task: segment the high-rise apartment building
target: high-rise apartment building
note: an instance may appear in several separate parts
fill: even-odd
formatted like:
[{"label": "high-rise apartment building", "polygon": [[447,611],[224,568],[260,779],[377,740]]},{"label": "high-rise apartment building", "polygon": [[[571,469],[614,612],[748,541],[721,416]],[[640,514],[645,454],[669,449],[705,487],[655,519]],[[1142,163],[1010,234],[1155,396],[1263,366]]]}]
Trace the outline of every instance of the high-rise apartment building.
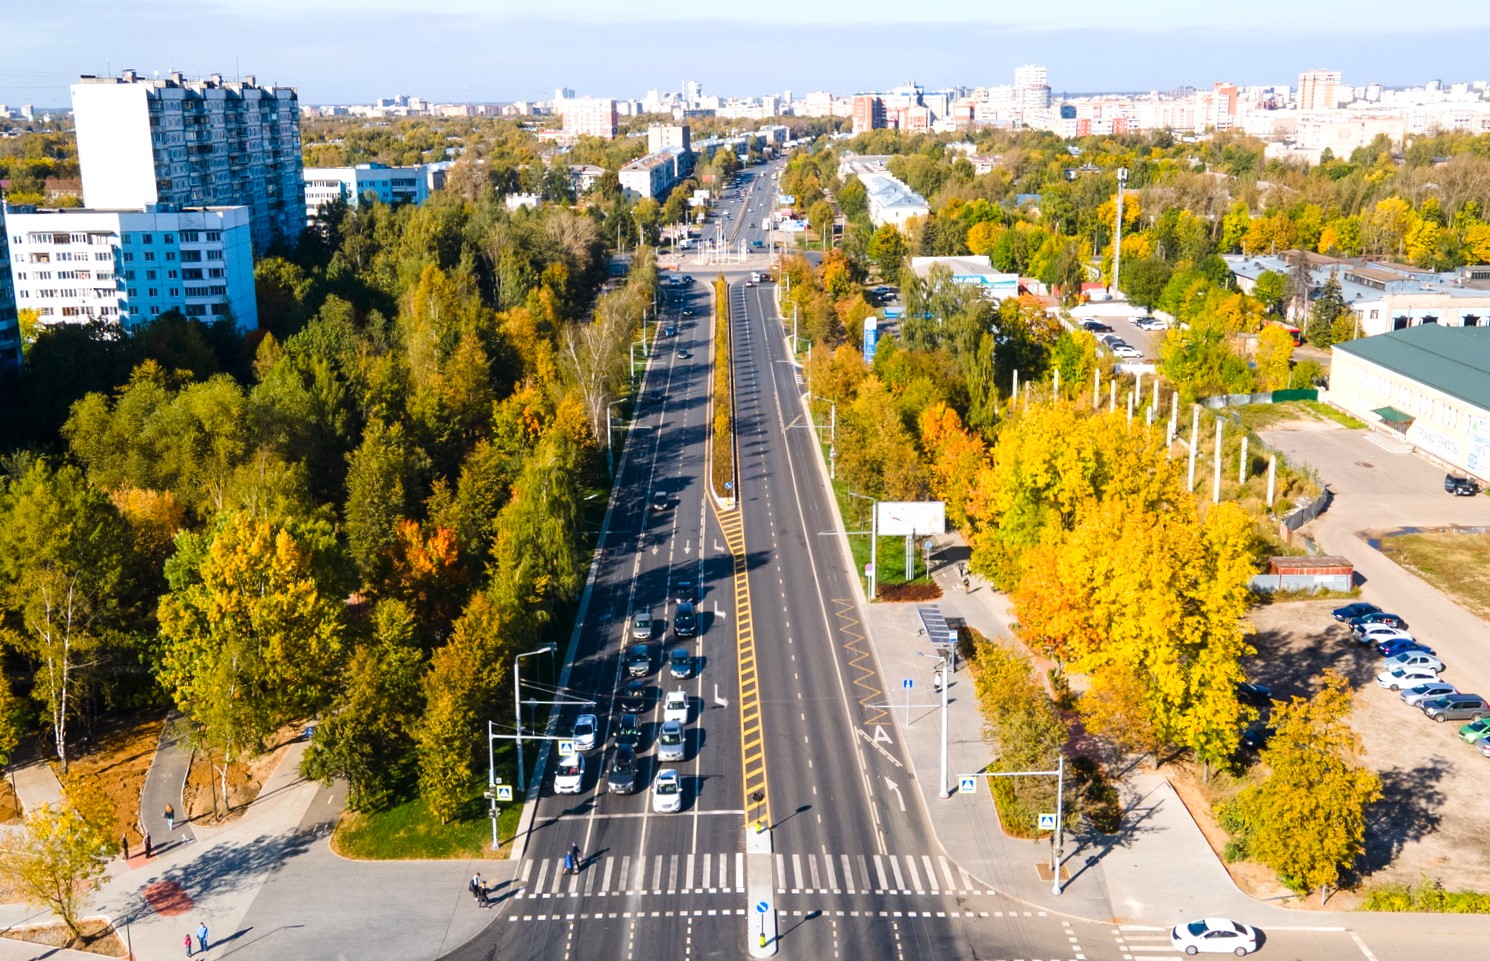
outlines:
[{"label": "high-rise apartment building", "polygon": [[592,136],[609,140],[615,137],[618,119],[617,105],[614,99],[584,97],[567,99],[562,103],[563,131],[568,137]]},{"label": "high-rise apartment building", "polygon": [[130,209],[162,202],[184,206],[248,206],[255,252],[262,253],[274,242],[296,240],[306,227],[298,101],[295,88],[257,86],[254,77],[224,82],[219,74],[200,80],[188,80],[176,72],[163,79],[146,79],[127,69],[119,78],[85,76],[71,87],[85,204],[96,209]]},{"label": "high-rise apartment building", "polygon": [[1296,104],[1299,111],[1313,111],[1335,109],[1337,101],[1337,91],[1341,78],[1340,71],[1315,70],[1301,73],[1299,77],[1299,85]]},{"label": "high-rise apartment building", "polygon": [[1035,111],[1049,109],[1051,102],[1051,91],[1048,81],[1047,68],[1041,65],[1023,65],[1014,70],[1014,100],[1023,111]]},{"label": "high-rise apartment building", "polygon": [[852,99],[852,133],[858,134],[872,130],[885,128],[886,116],[884,102],[879,96],[872,94],[857,94]]},{"label": "high-rise apartment building", "polygon": [[14,299],[10,266],[5,204],[0,203],[0,372],[12,371],[20,366],[21,356],[17,311]]},{"label": "high-rise apartment building", "polygon": [[11,206],[5,213],[16,307],[36,310],[43,325],[97,321],[116,323],[127,330],[148,322],[168,310],[177,309],[188,317],[210,322],[231,317],[239,331],[257,328],[251,213],[246,206],[185,208],[163,203],[132,210],[50,209]]},{"label": "high-rise apartment building", "polygon": [[648,154],[657,153],[671,147],[679,147],[683,153],[691,152],[691,140],[690,127],[686,124],[654,124],[648,127]]}]

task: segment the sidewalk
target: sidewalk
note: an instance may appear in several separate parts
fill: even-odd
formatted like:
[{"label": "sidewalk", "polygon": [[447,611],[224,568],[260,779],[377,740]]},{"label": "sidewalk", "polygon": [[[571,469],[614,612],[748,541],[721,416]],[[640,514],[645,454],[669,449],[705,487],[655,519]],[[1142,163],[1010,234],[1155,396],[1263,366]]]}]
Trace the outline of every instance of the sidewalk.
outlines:
[{"label": "sidewalk", "polygon": [[59,805],[63,800],[63,789],[50,763],[44,760],[38,760],[14,770],[13,775],[15,792],[23,812],[29,814],[41,807],[51,805]]},{"label": "sidewalk", "polygon": [[[185,721],[177,711],[171,711],[167,717],[142,790],[138,823],[142,833],[139,847],[143,853],[143,834],[147,831],[151,835],[155,853],[163,853],[170,847],[195,842],[196,835],[188,819],[182,795],[194,751],[187,742]],[[174,830],[167,826],[164,812],[168,804],[175,810]]]}]

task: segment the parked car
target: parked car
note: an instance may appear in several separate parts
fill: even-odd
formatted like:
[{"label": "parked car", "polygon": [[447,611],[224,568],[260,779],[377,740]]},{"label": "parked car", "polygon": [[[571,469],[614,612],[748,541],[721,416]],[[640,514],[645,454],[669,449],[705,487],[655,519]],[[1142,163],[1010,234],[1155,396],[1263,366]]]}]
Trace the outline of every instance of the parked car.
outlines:
[{"label": "parked car", "polygon": [[1143,356],[1141,351],[1125,342],[1112,347],[1113,352],[1118,356],[1129,359],[1139,359]]},{"label": "parked car", "polygon": [[685,743],[682,724],[674,719],[663,723],[658,738],[657,756],[659,761],[668,762],[680,762],[684,760],[685,754]]},{"label": "parked car", "polygon": [[653,811],[659,813],[675,813],[681,809],[681,783],[677,770],[670,768],[665,768],[658,772],[653,788]]},{"label": "parked car", "polygon": [[1479,487],[1476,481],[1466,476],[1450,474],[1445,474],[1444,485],[1445,492],[1460,496],[1476,496],[1479,492]]},{"label": "parked car", "polygon": [[1400,629],[1406,629],[1408,625],[1404,618],[1399,615],[1382,611],[1375,611],[1352,619],[1349,623],[1353,629],[1365,624],[1377,624]]},{"label": "parked car", "polygon": [[1381,672],[1377,677],[1377,682],[1381,687],[1395,691],[1438,680],[1438,676],[1434,671],[1424,668],[1398,668]]},{"label": "parked car", "polygon": [[677,690],[667,693],[664,703],[663,714],[664,721],[675,720],[686,724],[689,718],[690,709],[687,694],[682,690]]},{"label": "parked car", "polygon": [[639,640],[651,640],[654,628],[654,621],[649,611],[642,611],[634,614],[632,619],[631,632],[633,638]]},{"label": "parked car", "polygon": [[1490,736],[1490,718],[1483,718],[1461,726],[1458,733],[1462,740],[1468,743],[1473,743],[1486,736]]},{"label": "parked car", "polygon": [[1244,703],[1259,707],[1267,707],[1271,705],[1272,699],[1271,689],[1266,686],[1250,682],[1240,682],[1237,686],[1238,699]]},{"label": "parked car", "polygon": [[1422,652],[1408,652],[1384,659],[1382,670],[1390,671],[1402,668],[1422,668],[1440,674],[1444,669],[1444,664],[1435,656]]},{"label": "parked car", "polygon": [[622,715],[616,726],[615,741],[617,747],[628,747],[635,750],[641,741],[641,732],[640,725],[637,715],[631,713],[627,713]]},{"label": "parked car", "polygon": [[669,673],[676,679],[682,680],[688,678],[692,672],[693,661],[686,647],[679,646],[673,648],[669,653]]},{"label": "parked car", "polygon": [[1483,737],[1474,742],[1473,747],[1486,757],[1490,757],[1490,737]]},{"label": "parked car", "polygon": [[632,677],[643,677],[650,673],[651,667],[650,650],[646,644],[633,644],[628,649],[625,664],[628,675]]},{"label": "parked car", "polygon": [[1354,602],[1335,609],[1330,613],[1337,622],[1349,622],[1356,618],[1381,611],[1381,608],[1367,602]]},{"label": "parked car", "polygon": [[1276,727],[1260,722],[1256,722],[1245,729],[1242,734],[1241,739],[1243,746],[1255,752],[1261,751],[1276,732]]},{"label": "parked car", "polygon": [[1353,631],[1353,635],[1357,643],[1375,645],[1387,640],[1396,639],[1414,639],[1410,633],[1400,628],[1374,624],[1362,625]]},{"label": "parked car", "polygon": [[1113,329],[1111,326],[1099,321],[1093,320],[1086,320],[1081,322],[1081,327],[1089,332],[1098,333],[1110,333]]},{"label": "parked car", "polygon": [[1377,650],[1383,658],[1390,658],[1407,652],[1420,652],[1435,656],[1436,651],[1408,636],[1402,637],[1393,637],[1382,640],[1377,643]]},{"label": "parked car", "polygon": [[613,756],[607,776],[607,785],[610,793],[629,794],[635,791],[637,784],[637,765],[635,749],[623,745],[618,746]]},{"label": "parked car", "polygon": [[1478,720],[1490,714],[1490,706],[1482,696],[1471,694],[1452,694],[1422,702],[1420,707],[1427,716],[1440,723],[1449,720]]},{"label": "parked car", "polygon": [[582,755],[575,754],[560,758],[555,774],[554,785],[554,791],[558,794],[578,794],[582,788],[584,769],[584,759]]},{"label": "parked car", "polygon": [[576,719],[572,731],[572,738],[575,742],[576,750],[580,752],[593,750],[596,745],[598,722],[595,714],[580,714]]},{"label": "parked car", "polygon": [[1411,706],[1418,707],[1422,702],[1447,695],[1459,693],[1455,686],[1440,679],[1423,683],[1412,687],[1403,689],[1400,694],[1403,701]]},{"label": "parked car", "polygon": [[1246,924],[1219,918],[1207,918],[1176,926],[1171,933],[1171,940],[1174,948],[1188,955],[1200,953],[1227,953],[1242,957],[1256,950],[1258,943],[1257,931]]},{"label": "parked car", "polygon": [[693,637],[697,631],[697,615],[693,604],[689,602],[679,603],[674,619],[674,631],[677,636],[683,638]]}]

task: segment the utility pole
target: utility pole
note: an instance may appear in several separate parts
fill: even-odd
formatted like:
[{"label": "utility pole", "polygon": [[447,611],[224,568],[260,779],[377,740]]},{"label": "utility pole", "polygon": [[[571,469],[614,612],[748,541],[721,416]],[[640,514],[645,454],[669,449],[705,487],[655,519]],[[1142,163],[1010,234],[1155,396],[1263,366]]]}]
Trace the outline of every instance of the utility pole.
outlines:
[{"label": "utility pole", "polygon": [[1112,285],[1115,291],[1119,289],[1121,258],[1121,248],[1124,194],[1127,182],[1128,172],[1127,167],[1120,167],[1117,172],[1116,220],[1113,269]]}]

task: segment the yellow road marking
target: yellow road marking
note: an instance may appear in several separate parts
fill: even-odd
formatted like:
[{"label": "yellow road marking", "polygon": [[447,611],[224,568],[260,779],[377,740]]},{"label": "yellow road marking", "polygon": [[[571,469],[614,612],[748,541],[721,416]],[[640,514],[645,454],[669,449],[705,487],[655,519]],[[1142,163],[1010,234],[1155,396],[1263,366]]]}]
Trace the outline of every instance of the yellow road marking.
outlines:
[{"label": "yellow road marking", "polygon": [[837,632],[843,638],[842,646],[849,655],[849,665],[856,673],[852,679],[857,699],[866,712],[863,724],[868,727],[886,722],[891,718],[885,708],[878,706],[886,703],[883,690],[878,686],[878,678],[857,611],[857,606],[854,601],[845,599],[833,599],[834,617],[837,623]]},{"label": "yellow road marking", "polygon": [[731,555],[735,601],[735,627],[737,638],[737,665],[739,677],[742,771],[742,787],[747,826],[762,820],[768,825],[773,823],[771,818],[759,693],[759,679],[755,653],[746,550],[741,512],[738,508],[726,512],[714,511]]}]

